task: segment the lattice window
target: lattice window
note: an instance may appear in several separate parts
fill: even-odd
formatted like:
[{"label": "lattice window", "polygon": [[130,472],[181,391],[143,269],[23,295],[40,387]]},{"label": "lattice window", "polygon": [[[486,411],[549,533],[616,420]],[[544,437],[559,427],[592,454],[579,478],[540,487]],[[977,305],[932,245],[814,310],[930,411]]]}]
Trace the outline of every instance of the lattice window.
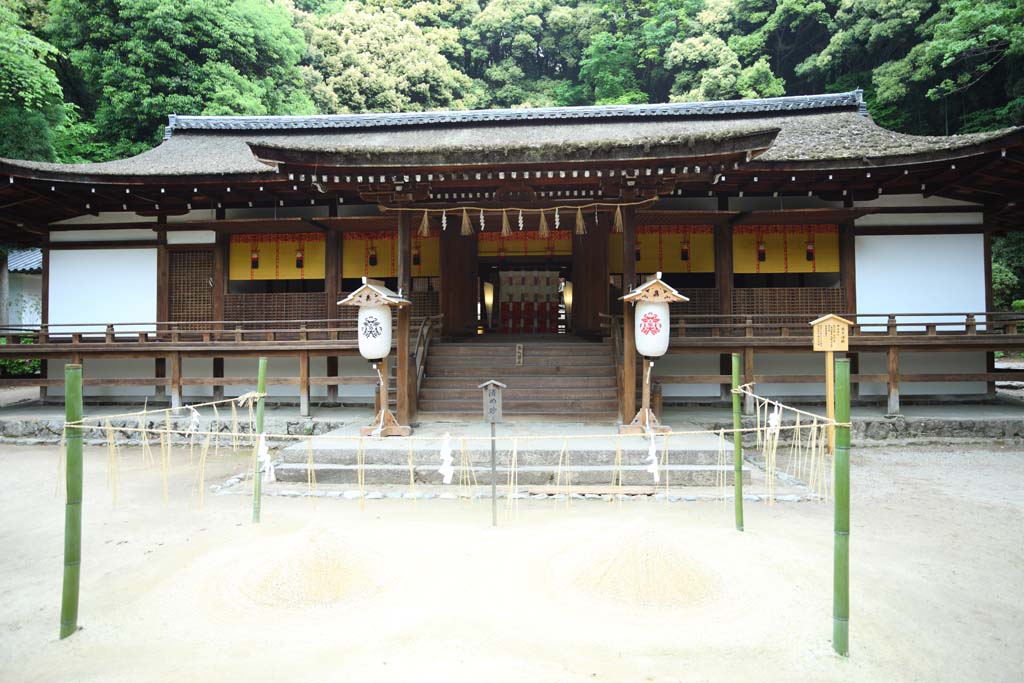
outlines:
[{"label": "lattice window", "polygon": [[169,317],[171,322],[198,322],[211,320],[213,313],[213,294],[212,290],[213,254],[211,250],[169,250],[169,294],[170,304]]},{"label": "lattice window", "polygon": [[[824,314],[845,312],[846,302],[846,293],[844,288],[794,287],[790,288],[736,288],[733,293],[733,315],[766,315],[772,318],[758,320],[762,323],[777,323],[796,324],[809,321]],[[805,331],[810,334],[809,326]]]}]

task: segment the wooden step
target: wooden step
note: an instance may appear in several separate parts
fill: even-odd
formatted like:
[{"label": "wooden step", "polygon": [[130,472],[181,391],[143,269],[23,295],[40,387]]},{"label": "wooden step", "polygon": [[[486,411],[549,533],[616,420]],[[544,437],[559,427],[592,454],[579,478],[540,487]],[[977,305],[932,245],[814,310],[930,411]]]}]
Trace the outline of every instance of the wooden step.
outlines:
[{"label": "wooden step", "polygon": [[431,355],[428,360],[428,366],[464,368],[529,367],[540,369],[572,366],[583,367],[603,367],[614,366],[612,358],[588,356],[571,356],[559,358],[548,358],[524,357],[522,365],[516,365],[515,357],[503,357],[497,356],[477,359],[473,358],[437,356]]},{"label": "wooden step", "polygon": [[[596,398],[558,397],[560,398],[525,400],[503,400],[503,412],[508,414],[525,413],[547,413],[612,412],[617,410],[617,399]],[[471,413],[481,413],[481,399],[421,399],[419,406],[421,410],[434,412]]]},{"label": "wooden step", "polygon": [[549,388],[562,390],[571,386],[574,390],[616,388],[615,375],[593,377],[583,376],[563,376],[554,378],[543,376],[521,376],[499,377],[492,373],[485,375],[481,374],[475,377],[461,376],[427,376],[424,380],[422,388],[451,389],[461,389],[475,381],[474,388],[488,379],[497,379],[507,385],[509,389],[545,389]]},{"label": "wooden step", "polygon": [[[524,357],[531,356],[560,358],[558,357],[581,356],[612,357],[612,351],[609,346],[594,344],[584,344],[580,345],[566,345],[540,346],[524,345],[523,350]],[[516,345],[499,345],[483,344],[458,346],[443,344],[431,345],[430,356],[488,357],[509,355],[514,358],[516,353]]]},{"label": "wooden step", "polygon": [[[580,394],[580,387],[558,387],[506,389],[502,391],[503,401],[507,404],[516,401],[534,399],[559,399],[568,396],[580,396],[584,398],[616,398],[616,388],[613,383],[610,387],[596,388],[583,388],[584,393]],[[477,384],[468,384],[461,387],[437,387],[425,382],[420,391],[420,400],[453,400],[457,399],[482,401],[482,393]]]},{"label": "wooden step", "polygon": [[503,377],[520,377],[524,376],[547,377],[553,376],[608,377],[614,377],[614,366],[553,366],[543,367],[520,366],[504,367],[486,366],[470,368],[466,367],[451,367],[439,366],[428,361],[426,372],[428,377],[479,377],[483,381],[492,378],[504,381]]}]

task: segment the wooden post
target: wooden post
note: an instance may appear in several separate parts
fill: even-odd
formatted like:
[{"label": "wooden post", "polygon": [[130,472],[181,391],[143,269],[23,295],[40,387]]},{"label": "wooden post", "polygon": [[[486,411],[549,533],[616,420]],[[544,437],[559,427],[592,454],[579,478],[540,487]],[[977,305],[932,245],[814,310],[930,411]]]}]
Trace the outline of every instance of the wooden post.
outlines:
[{"label": "wooden post", "polygon": [[[835,459],[834,537],[833,618],[833,649],[840,656],[849,656],[849,547],[850,525],[850,428],[846,426],[837,427]],[[850,374],[849,359],[842,359],[837,362],[835,370],[837,380],[836,393],[836,420],[841,424],[850,423]]]},{"label": "wooden post", "polygon": [[310,417],[310,384],[309,380],[310,364],[310,357],[308,352],[303,351],[299,353],[299,388],[300,416],[305,417]]},{"label": "wooden post", "polygon": [[[326,359],[326,370],[327,376],[333,378],[339,376],[339,360],[337,356],[328,356]],[[339,388],[337,384],[327,384],[327,402],[330,404],[337,404],[339,401]]]},{"label": "wooden post", "polygon": [[890,346],[887,350],[888,393],[887,415],[898,415],[900,412],[899,382],[899,357],[898,348],[894,346]]},{"label": "wooden post", "polygon": [[[154,360],[154,376],[158,379],[165,379],[167,376],[166,358],[161,357]],[[167,388],[166,384],[159,384],[155,386],[155,396],[160,397],[165,397],[167,394]]]},{"label": "wooden post", "polygon": [[740,354],[734,352],[731,356],[732,386],[733,438],[734,462],[734,506],[736,530],[744,531],[743,492],[742,469],[742,421],[740,403],[740,396],[737,390],[740,385],[740,373],[741,359]]},{"label": "wooden post", "polygon": [[[260,357],[258,364],[257,391],[259,395],[256,406],[255,419],[256,438],[257,442],[256,448],[258,449],[260,439],[264,432],[265,401],[266,381],[267,357]],[[252,523],[260,523],[261,515],[262,474],[258,457],[258,450],[254,469],[253,492],[253,502]]]},{"label": "wooden post", "polygon": [[171,354],[170,359],[171,372],[170,397],[172,408],[180,408],[182,404],[182,374],[181,357],[180,353],[176,352]]},{"label": "wooden post", "polygon": [[[214,378],[224,378],[224,357],[216,357],[212,359],[212,373]],[[225,391],[223,385],[213,385],[213,400],[224,400]]]},{"label": "wooden post", "polygon": [[[67,425],[65,433],[66,455],[65,475],[66,479],[66,494],[63,580],[60,625],[60,638],[65,639],[77,630],[80,585],[81,545],[82,481],[83,475],[82,427]],[[82,366],[77,364],[67,364],[65,368],[65,399],[66,423],[79,423],[83,417],[82,396]]]},{"label": "wooden post", "polygon": [[[403,425],[408,425],[411,418],[410,391],[410,356],[409,341],[412,306],[398,307],[397,322],[396,409],[398,422]],[[411,293],[411,234],[409,212],[399,212],[398,221],[397,269],[399,295],[409,298]],[[388,404],[385,399],[384,406]]]},{"label": "wooden post", "polygon": [[[831,421],[835,421],[835,395],[834,352],[830,350],[826,352],[826,370],[825,374],[826,386],[826,417]],[[828,449],[830,453],[835,454],[836,436],[835,425],[829,424],[827,431]]]},{"label": "wooden post", "polygon": [[[385,415],[389,412],[389,394],[388,390],[389,384],[389,368],[388,357],[379,360],[378,369],[381,379],[379,386],[379,392],[378,399],[380,407],[380,412]],[[379,415],[377,419],[377,426],[384,424],[385,420]]]},{"label": "wooden post", "polygon": [[[338,305],[342,274],[341,269],[343,245],[343,236],[338,230],[331,230],[326,233],[325,254],[325,289],[327,318],[333,322],[328,322],[328,327],[336,326],[339,315]],[[338,356],[327,356],[326,363],[327,377],[338,377]],[[333,404],[338,402],[339,387],[335,384],[328,384],[326,390],[328,403]],[[337,215],[337,204],[332,202],[331,215]]]},{"label": "wooden post", "polygon": [[[629,422],[636,411],[636,356],[634,332],[634,306],[624,303],[623,308],[623,355],[622,378],[623,382],[622,407],[622,424]],[[623,246],[622,261],[623,295],[628,294],[636,284],[636,265],[635,252],[636,242],[634,212],[628,207],[623,213]]]},{"label": "wooden post", "polygon": [[[754,382],[754,351],[753,347],[745,347],[743,350],[743,384],[751,384]],[[744,396],[743,409],[743,413],[748,416],[754,412],[754,400],[752,395],[747,394]]]}]

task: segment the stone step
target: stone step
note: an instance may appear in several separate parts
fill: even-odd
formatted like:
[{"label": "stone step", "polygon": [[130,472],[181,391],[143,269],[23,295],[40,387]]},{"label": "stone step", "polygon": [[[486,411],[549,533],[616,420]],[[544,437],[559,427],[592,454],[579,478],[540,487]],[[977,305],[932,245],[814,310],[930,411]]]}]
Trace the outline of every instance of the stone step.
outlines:
[{"label": "stone step", "polygon": [[[585,485],[610,484],[616,473],[611,466],[571,466],[562,470],[549,466],[534,466],[522,465],[516,468],[519,486],[552,485],[556,483]],[[716,486],[720,475],[724,473],[727,485],[732,485],[734,474],[731,466],[723,467],[700,465],[674,465],[661,469],[660,487],[671,486]],[[376,485],[409,485],[410,472],[407,465],[365,465],[362,469],[364,486],[371,488]],[[313,465],[317,483],[355,483],[359,481],[360,468],[354,465],[317,464]],[[277,480],[284,482],[308,482],[308,467],[304,464],[283,463],[274,467]],[[644,465],[621,467],[622,485],[652,485],[653,478]],[[443,481],[435,466],[414,466],[413,474],[416,484],[441,485]],[[475,477],[476,486],[490,486],[490,466],[473,465],[468,469]],[[498,486],[507,486],[509,471],[500,467],[496,470]],[[451,487],[454,492],[462,488],[459,484],[461,471],[457,466]],[[743,469],[744,484],[750,483],[750,469]]]},{"label": "stone step", "polygon": [[[356,440],[350,440],[333,448],[328,444],[318,444],[314,451],[315,463],[337,465],[357,465]],[[615,450],[579,447],[570,449],[569,458],[572,466],[612,467],[615,457]],[[719,457],[716,450],[669,450],[668,461],[670,465],[715,466]],[[531,449],[526,442],[521,442],[516,457],[520,466],[531,466],[556,468],[560,451]],[[380,465],[408,466],[408,447],[397,447],[365,450],[364,462]],[[414,451],[414,465],[435,468],[439,465],[439,443]],[[278,457],[282,463],[305,465],[309,456],[303,443],[281,450]],[[489,450],[480,449],[479,441],[467,442],[467,457],[474,463],[489,462]],[[647,460],[647,450],[623,450],[622,462],[624,466],[639,466]],[[498,466],[506,467],[510,456],[511,440],[499,439],[496,455]],[[461,457],[461,445],[458,439],[452,438],[452,455],[457,464]],[[728,466],[732,468],[732,452],[730,444],[727,455]]]}]

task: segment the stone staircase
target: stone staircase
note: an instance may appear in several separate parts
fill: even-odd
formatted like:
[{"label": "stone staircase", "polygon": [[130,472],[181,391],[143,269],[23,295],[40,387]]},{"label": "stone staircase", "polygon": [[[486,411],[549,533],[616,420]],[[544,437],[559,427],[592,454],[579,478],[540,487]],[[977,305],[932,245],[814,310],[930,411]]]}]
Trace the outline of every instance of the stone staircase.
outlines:
[{"label": "stone staircase", "polygon": [[492,378],[508,385],[503,392],[503,414],[508,418],[555,418],[565,421],[614,421],[617,416],[617,396],[614,362],[611,345],[606,342],[593,342],[576,339],[498,340],[493,341],[475,340],[436,343],[431,346],[419,398],[420,419],[435,419],[440,415],[473,418],[482,415],[480,384]]}]

